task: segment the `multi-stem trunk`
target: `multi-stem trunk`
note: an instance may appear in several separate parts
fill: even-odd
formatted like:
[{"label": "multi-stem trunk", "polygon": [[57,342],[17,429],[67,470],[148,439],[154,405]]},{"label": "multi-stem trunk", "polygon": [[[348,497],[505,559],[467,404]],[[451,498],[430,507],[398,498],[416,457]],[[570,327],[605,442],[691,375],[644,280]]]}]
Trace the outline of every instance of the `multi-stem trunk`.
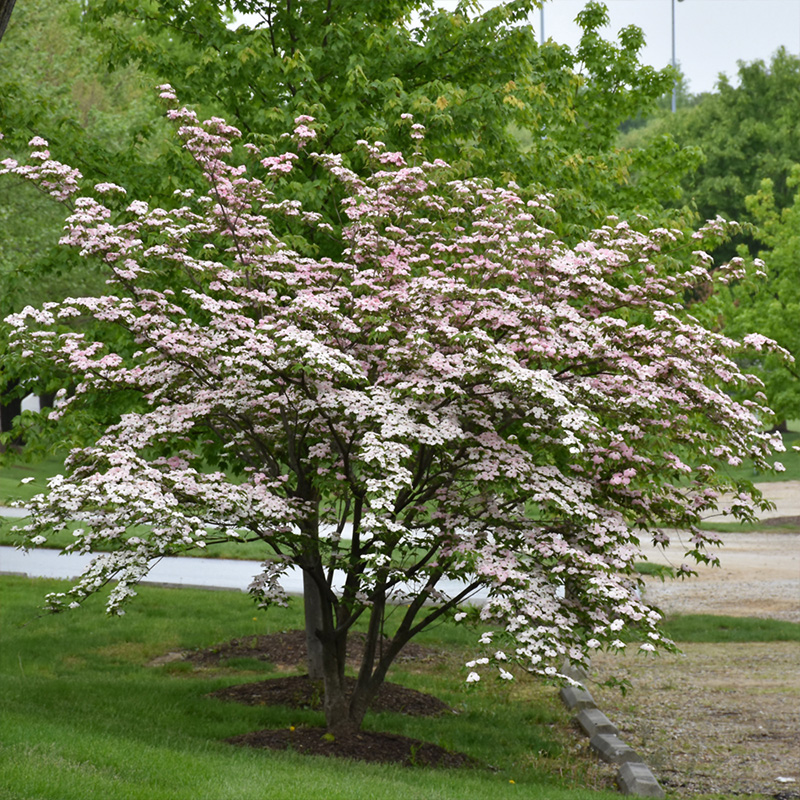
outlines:
[{"label": "multi-stem trunk", "polygon": [[317,584],[308,573],[303,572],[303,591],[305,626],[305,635],[307,650],[307,669],[309,676],[312,680],[322,680],[324,676],[324,665],[323,646],[318,634],[323,628],[323,602],[320,590]]}]

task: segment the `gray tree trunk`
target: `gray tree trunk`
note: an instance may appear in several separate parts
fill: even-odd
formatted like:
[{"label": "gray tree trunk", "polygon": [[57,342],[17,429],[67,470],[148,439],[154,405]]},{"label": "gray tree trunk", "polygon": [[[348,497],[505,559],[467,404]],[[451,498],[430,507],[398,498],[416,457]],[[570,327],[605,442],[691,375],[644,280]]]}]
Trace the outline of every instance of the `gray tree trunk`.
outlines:
[{"label": "gray tree trunk", "polygon": [[314,680],[322,680],[325,673],[323,655],[323,644],[316,632],[323,630],[323,612],[322,599],[318,586],[308,574],[303,572],[303,590],[306,640],[307,648],[307,667],[310,678]]},{"label": "gray tree trunk", "polygon": [[15,4],[15,0],[0,0],[0,41],[4,34],[11,16]]}]

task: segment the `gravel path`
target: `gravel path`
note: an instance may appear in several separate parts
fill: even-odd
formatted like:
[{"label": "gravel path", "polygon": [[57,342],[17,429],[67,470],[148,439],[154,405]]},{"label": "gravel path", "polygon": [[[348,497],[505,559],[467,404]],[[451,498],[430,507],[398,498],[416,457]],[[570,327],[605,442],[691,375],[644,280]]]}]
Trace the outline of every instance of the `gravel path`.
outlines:
[{"label": "gravel path", "polygon": [[[687,580],[670,580],[663,582],[655,578],[646,578],[645,598],[668,613],[703,613],[738,616],[750,616],[800,622],[800,534],[772,533],[768,531],[761,534],[719,533],[723,545],[718,553],[721,563],[720,567],[696,566],[697,576]],[[666,552],[650,547],[643,548],[650,561],[675,566],[681,565],[684,549],[676,535]]]},{"label": "gravel path", "polygon": [[[621,730],[621,737],[640,753],[669,794],[683,798],[709,794],[794,800],[800,798],[800,643],[794,642],[734,644],[685,644],[682,655],[644,657],[634,653],[613,656],[605,653],[594,659],[592,680],[602,681],[614,674],[629,679],[633,687],[625,694],[593,684],[589,688],[599,705]],[[800,534],[770,533],[768,526],[762,534],[722,534],[721,568],[698,567],[698,576],[685,581],[646,580],[645,597],[668,613],[698,613],[778,619],[800,623]],[[761,485],[761,490],[779,506],[764,517],[800,517],[800,481]],[[646,547],[650,560],[679,566],[684,550],[677,539],[665,553]]]}]

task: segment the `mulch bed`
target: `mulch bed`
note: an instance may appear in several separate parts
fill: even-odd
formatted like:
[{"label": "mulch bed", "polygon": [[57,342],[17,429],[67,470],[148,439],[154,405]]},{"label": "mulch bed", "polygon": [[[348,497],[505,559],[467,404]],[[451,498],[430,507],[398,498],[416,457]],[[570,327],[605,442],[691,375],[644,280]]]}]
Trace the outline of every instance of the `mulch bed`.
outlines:
[{"label": "mulch bed", "polygon": [[[181,653],[181,659],[202,667],[219,666],[229,659],[247,657],[273,664],[278,669],[292,669],[305,664],[307,651],[304,630],[290,630],[268,635],[255,635],[237,638],[203,649]],[[395,663],[412,662],[430,662],[441,658],[443,653],[435,648],[420,645],[412,642],[406,645],[397,658]],[[363,655],[364,637],[362,633],[354,633],[349,636],[348,644],[347,663],[351,666],[358,666]]]},{"label": "mulch bed", "polygon": [[261,730],[230,738],[227,742],[236,745],[277,750],[290,749],[299,753],[351,759],[373,763],[389,763],[404,766],[415,766],[447,768],[477,766],[477,762],[465,754],[450,752],[439,746],[414,739],[389,733],[361,731],[355,734],[333,737],[321,728],[298,727],[294,729]]},{"label": "mulch bed", "polygon": [[[259,682],[236,685],[211,693],[210,697],[252,706],[277,705],[299,709],[321,710],[323,700],[321,682],[312,680],[306,675],[275,678]],[[435,697],[397,684],[385,682],[370,705],[370,710],[377,712],[390,712],[416,716],[436,716],[453,711],[447,704]],[[354,678],[346,678],[347,687],[352,689],[356,682]]]},{"label": "mulch bed", "polygon": [[[263,749],[288,750],[305,754],[352,759],[366,762],[442,768],[477,766],[478,762],[465,754],[452,752],[433,744],[391,733],[368,731],[332,736],[322,728],[299,726],[294,728],[258,730],[227,739],[233,745]],[[223,666],[232,659],[247,658],[269,663],[278,669],[294,669],[305,664],[306,648],[304,630],[292,630],[269,635],[256,635],[234,639],[200,650],[169,654],[152,663],[166,663],[179,659],[203,668]],[[291,675],[257,682],[231,686],[208,695],[221,700],[259,706],[277,705],[299,709],[319,709],[323,705],[320,681],[313,681],[306,675]],[[383,684],[370,706],[371,711],[399,713],[416,716],[436,716],[454,711],[436,697],[388,682]],[[398,657],[397,662],[427,662],[439,660],[444,654],[436,649],[410,643]],[[353,634],[348,644],[348,664],[356,667],[363,652],[363,635]],[[348,678],[353,686],[356,680]]]}]

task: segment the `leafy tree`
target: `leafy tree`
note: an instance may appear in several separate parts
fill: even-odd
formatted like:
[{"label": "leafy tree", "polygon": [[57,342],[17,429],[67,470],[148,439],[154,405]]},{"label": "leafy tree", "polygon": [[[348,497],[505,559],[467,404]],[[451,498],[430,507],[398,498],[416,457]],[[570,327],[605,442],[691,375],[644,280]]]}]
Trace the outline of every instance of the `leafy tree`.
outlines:
[{"label": "leafy tree", "polygon": [[789,362],[779,354],[768,350],[749,363],[764,380],[767,395],[780,425],[784,428],[786,420],[800,418],[800,376],[796,362],[800,355],[800,190],[800,166],[795,165],[786,182],[786,189],[795,191],[793,203],[781,209],[777,203],[772,179],[763,180],[758,193],[747,198],[747,208],[758,228],[758,239],[767,249],[759,254],[766,263],[766,280],[737,282],[719,290],[726,331],[736,336],[747,330],[757,330],[775,341],[793,356],[794,362]]},{"label": "leafy tree", "polygon": [[[29,166],[5,166],[50,191],[74,198],[65,243],[104,263],[113,277],[110,293],[27,309],[7,319],[13,351],[32,368],[47,360],[79,381],[76,394],[55,415],[68,414],[85,399],[121,389],[138,397],[135,408],[88,447],[71,452],[64,475],[31,503],[32,520],[23,529],[32,546],[76,520],[80,526],[68,551],[97,553],[89,569],[70,591],[49,596],[53,609],[75,606],[113,578],[108,610],[118,611],[154,558],[223,540],[262,540],[272,553],[252,590],[264,603],[282,599],[278,579],[289,565],[302,569],[319,611],[313,631],[322,653],[327,724],[333,732],[355,730],[393,660],[412,636],[458,608],[481,586],[490,598],[479,614],[497,628],[482,638],[493,654],[474,662],[469,682],[491,661],[505,679],[509,661],[549,675],[565,655],[579,662],[594,648],[642,637],[645,651],[664,644],[655,613],[636,594],[637,535],[667,541],[663,526],[693,530],[688,557],[713,562],[697,524],[723,488],[737,491],[736,518],[751,518],[758,495],[746,484],[729,485],[715,467],[749,457],[764,466],[771,438],[760,430],[758,401],[734,401],[729,393],[758,383],[735,367],[736,343],[701,327],[675,300],[683,290],[710,279],[698,247],[720,233],[720,222],[687,237],[663,228],[645,232],[614,219],[572,248],[541,223],[554,218],[545,197],[525,201],[515,185],[496,187],[487,179],[458,179],[445,161],[425,159],[422,125],[402,119],[416,151],[410,156],[361,142],[366,178],[345,167],[343,155],[312,152],[327,136],[308,116],[296,119],[293,149],[267,156],[252,142],[244,146],[258,166],[249,170],[234,157],[240,132],[217,117],[201,125],[191,110],[171,111],[198,172],[176,207],[161,209],[108,182],[81,196],[75,171],[51,159],[43,141],[36,141]],[[295,174],[308,174],[315,164],[338,180],[342,226],[297,202]],[[280,240],[287,218],[337,239],[337,258],[303,255]],[[123,358],[111,342],[63,329],[64,320],[89,315],[126,333],[138,351]],[[367,620],[365,652],[353,691],[343,682],[348,635],[359,619]],[[158,275],[164,262],[185,275],[182,285],[164,289]],[[680,271],[661,249],[692,251],[697,262]]]},{"label": "leafy tree", "polygon": [[[768,177],[772,182],[777,208],[785,208],[792,203],[793,190],[788,181],[793,164],[800,162],[800,142],[796,134],[800,121],[800,58],[780,48],[767,65],[764,61],[739,62],[738,86],[734,86],[725,76],[721,76],[715,92],[702,95],[696,105],[673,114],[659,116],[649,127],[648,135],[654,138],[668,133],[682,147],[699,147],[704,160],[696,169],[686,173],[682,180],[686,198],[694,203],[701,218],[708,219],[720,214],[729,219],[748,220],[747,197],[756,193],[762,180]],[[630,140],[642,146],[642,138]]]},{"label": "leafy tree", "polygon": [[[38,134],[50,137],[97,182],[113,172],[118,178],[136,186],[142,196],[166,195],[175,188],[169,184],[169,155],[155,140],[165,134],[163,116],[153,104],[153,81],[131,65],[107,73],[101,44],[89,34],[83,3],[30,0],[17,8],[0,52],[0,127],[6,135],[0,156],[17,157],[28,150],[27,141]],[[58,246],[64,215],[64,205],[32,186],[5,181],[0,187],[0,318],[30,303],[37,304],[75,294],[102,294],[106,277],[100,265]],[[10,433],[12,420],[25,433],[27,457],[38,457],[53,444],[43,440],[39,446],[33,421],[18,418],[21,397],[33,390],[42,394],[58,388],[58,376],[46,373],[24,386],[10,370],[0,342],[0,376],[5,383],[0,425],[5,443],[22,441],[18,432]],[[96,427],[91,425],[73,433],[83,441]]]},{"label": "leafy tree", "polygon": [[[98,34],[111,44],[110,63],[115,67],[135,61],[209,112],[220,113],[263,144],[272,145],[297,115],[311,114],[325,125],[326,146],[344,154],[357,172],[360,168],[352,145],[364,135],[383,140],[391,147],[403,146],[402,132],[395,122],[402,111],[425,119],[430,156],[444,158],[463,174],[511,178],[522,186],[554,193],[563,221],[562,235],[578,235],[602,221],[610,207],[621,213],[655,213],[672,193],[676,176],[688,167],[679,151],[660,145],[623,153],[616,144],[620,122],[651,106],[671,82],[670,75],[641,64],[642,32],[632,26],[621,33],[618,45],[604,40],[598,33],[609,17],[603,4],[590,1],[578,18],[584,34],[575,52],[551,42],[540,47],[527,20],[539,0],[513,0],[477,14],[474,2],[463,2],[453,11],[436,8],[431,0],[382,0],[375,2],[292,0],[238,0],[225,4],[204,0],[159,0],[144,4],[118,0],[105,0],[92,8]],[[303,194],[318,205],[329,190],[316,170],[304,180]],[[231,12],[250,14],[255,24],[232,26]],[[520,131],[529,146],[519,148]]]},{"label": "leafy tree", "polygon": [[[468,2],[453,11],[438,10],[423,0],[246,2],[108,0],[90,4],[31,0],[17,13],[0,55],[0,128],[6,135],[6,154],[17,158],[32,137],[44,137],[59,156],[79,166],[88,182],[116,181],[158,205],[171,207],[178,176],[187,174],[180,150],[169,145],[144,85],[167,79],[202,109],[224,115],[262,145],[273,146],[298,114],[311,113],[325,124],[326,146],[340,152],[354,171],[368,169],[354,143],[365,133],[400,149],[406,136],[396,122],[401,112],[413,112],[427,122],[427,155],[448,159],[457,173],[514,179],[529,192],[551,192],[561,215],[554,222],[565,241],[578,241],[612,209],[626,218],[642,212],[659,218],[661,204],[671,197],[688,160],[666,138],[629,151],[617,147],[618,123],[654,102],[671,78],[639,63],[642,35],[635,27],[622,32],[618,45],[603,40],[598,32],[608,17],[603,5],[591,1],[579,18],[585,34],[575,52],[551,43],[539,48],[533,30],[524,23],[536,2],[517,0],[478,14]],[[53,209],[15,189],[0,200],[0,213],[15,221],[0,252],[4,314],[26,303],[62,297],[64,280],[90,294],[102,290],[100,270],[55,246],[59,234]],[[324,211],[334,221],[339,189],[315,163],[305,173],[295,172],[295,196],[313,210]],[[286,227],[280,232],[305,253],[336,257],[331,238]],[[261,15],[260,23],[232,28],[231,11]],[[181,280],[164,265],[164,284]],[[121,406],[104,404],[102,412],[120,411]],[[53,224],[27,225],[33,217]]]},{"label": "leafy tree", "polygon": [[[625,140],[630,146],[669,133],[683,147],[695,146],[703,152],[703,163],[682,178],[685,195],[704,219],[718,214],[745,223],[741,234],[714,253],[717,258],[733,258],[739,245],[740,255],[757,254],[767,263],[768,281],[734,285],[708,307],[717,313],[716,324],[735,337],[747,330],[757,330],[778,341],[793,354],[799,353],[795,333],[798,328],[796,281],[798,275],[792,263],[793,236],[789,220],[795,220],[795,187],[792,171],[800,160],[800,142],[796,134],[800,123],[800,58],[780,48],[768,65],[761,61],[739,64],[739,86],[722,77],[715,93],[702,96],[694,107],[656,119],[645,129],[628,134]],[[796,369],[774,354],[765,354],[756,362],[766,383],[769,400],[781,423],[800,414],[800,389]]]}]

